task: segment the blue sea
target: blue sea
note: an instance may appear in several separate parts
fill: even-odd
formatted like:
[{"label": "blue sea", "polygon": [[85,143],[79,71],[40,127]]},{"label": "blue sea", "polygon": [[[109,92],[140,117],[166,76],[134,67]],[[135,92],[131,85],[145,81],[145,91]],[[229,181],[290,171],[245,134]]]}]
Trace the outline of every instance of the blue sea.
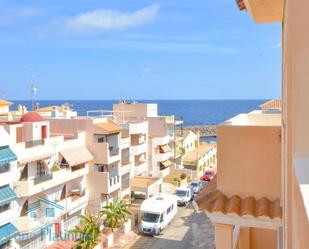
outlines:
[{"label": "blue sea", "polygon": [[[258,106],[268,100],[140,100],[137,102],[146,103],[158,103],[158,111],[160,115],[174,115],[179,119],[184,119],[184,125],[215,125],[224,121],[240,113],[246,113],[260,108]],[[112,110],[113,104],[119,101],[107,100],[39,100],[38,102],[40,107],[52,105],[60,105],[64,103],[69,103],[71,107],[77,111],[79,115],[86,115],[88,110]],[[14,103],[12,109],[17,109],[18,104],[26,105],[30,109],[31,105],[31,101],[26,101],[12,100]]]}]

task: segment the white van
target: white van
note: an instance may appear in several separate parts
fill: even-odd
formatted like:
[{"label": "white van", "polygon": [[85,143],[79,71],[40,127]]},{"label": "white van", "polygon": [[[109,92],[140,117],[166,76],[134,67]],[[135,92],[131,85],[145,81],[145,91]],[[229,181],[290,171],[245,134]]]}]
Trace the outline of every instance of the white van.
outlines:
[{"label": "white van", "polygon": [[189,186],[182,186],[178,188],[177,187],[175,195],[176,194],[177,203],[179,206],[182,205],[187,205],[193,198],[193,191],[191,187]]},{"label": "white van", "polygon": [[177,212],[177,201],[175,196],[166,194],[160,194],[152,197],[142,202],[140,210],[142,215],[142,219],[140,225],[140,230],[142,233],[154,235],[159,235],[162,230],[167,227],[172,220],[175,216]]}]

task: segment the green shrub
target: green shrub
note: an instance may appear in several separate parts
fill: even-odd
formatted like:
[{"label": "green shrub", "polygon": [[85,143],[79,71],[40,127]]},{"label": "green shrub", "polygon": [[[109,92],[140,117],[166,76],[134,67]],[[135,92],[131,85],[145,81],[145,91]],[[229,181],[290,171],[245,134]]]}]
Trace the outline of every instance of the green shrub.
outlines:
[{"label": "green shrub", "polygon": [[58,163],[53,163],[55,164],[51,167],[51,171],[54,172],[55,172],[60,170],[60,167]]},{"label": "green shrub", "polygon": [[186,179],[186,177],[187,177],[185,173],[182,173],[180,176],[181,181],[182,180]]}]

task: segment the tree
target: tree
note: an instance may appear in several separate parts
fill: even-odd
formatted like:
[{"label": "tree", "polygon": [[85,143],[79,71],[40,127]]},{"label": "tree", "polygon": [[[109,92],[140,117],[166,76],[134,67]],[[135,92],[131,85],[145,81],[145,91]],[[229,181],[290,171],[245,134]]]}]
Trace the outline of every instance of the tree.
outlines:
[{"label": "tree", "polygon": [[100,231],[100,226],[99,217],[86,213],[85,215],[77,215],[80,219],[80,225],[75,227],[75,229],[69,231],[69,233],[74,234],[76,238],[76,243],[75,249],[91,249],[95,247],[99,241]]},{"label": "tree", "polygon": [[129,210],[129,209],[131,205],[128,201],[122,200],[118,200],[114,203],[109,203],[106,207],[105,205],[98,215],[103,218],[104,222],[104,225],[112,229],[112,231],[116,228],[120,228],[122,224],[127,221],[131,214]]}]

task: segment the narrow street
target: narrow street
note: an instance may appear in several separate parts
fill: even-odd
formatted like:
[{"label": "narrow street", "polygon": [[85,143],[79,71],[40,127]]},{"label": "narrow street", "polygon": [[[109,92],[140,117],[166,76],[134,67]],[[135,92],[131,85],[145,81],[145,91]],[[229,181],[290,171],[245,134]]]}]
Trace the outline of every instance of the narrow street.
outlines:
[{"label": "narrow street", "polygon": [[195,213],[191,203],[188,207],[178,207],[177,215],[170,225],[164,230],[160,236],[155,237],[144,235],[139,235],[137,239],[125,248],[140,249],[193,249],[197,248],[214,249],[214,228],[210,221],[205,214],[204,212]]}]

